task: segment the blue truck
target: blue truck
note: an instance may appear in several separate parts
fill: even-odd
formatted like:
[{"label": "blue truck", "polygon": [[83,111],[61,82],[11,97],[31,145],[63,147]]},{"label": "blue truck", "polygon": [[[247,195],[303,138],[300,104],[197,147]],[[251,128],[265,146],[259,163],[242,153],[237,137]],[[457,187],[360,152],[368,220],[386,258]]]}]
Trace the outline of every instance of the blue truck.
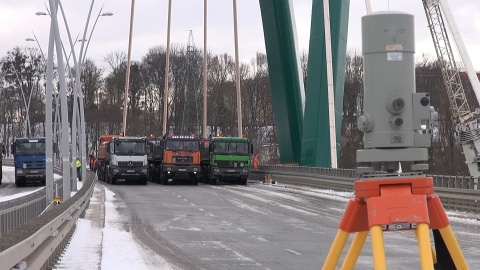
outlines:
[{"label": "blue truck", "polygon": [[11,152],[14,156],[15,176],[15,183],[17,187],[24,186],[28,183],[38,183],[45,186],[46,182],[46,156],[45,137],[31,137],[29,138],[16,138],[11,147]]}]

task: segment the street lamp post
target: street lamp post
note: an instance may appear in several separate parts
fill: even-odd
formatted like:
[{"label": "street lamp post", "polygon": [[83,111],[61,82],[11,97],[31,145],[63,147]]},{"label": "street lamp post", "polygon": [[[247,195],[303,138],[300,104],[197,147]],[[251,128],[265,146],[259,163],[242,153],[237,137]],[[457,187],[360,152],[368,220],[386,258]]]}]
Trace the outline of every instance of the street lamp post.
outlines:
[{"label": "street lamp post", "polygon": [[[80,141],[79,147],[81,151],[82,163],[86,165],[86,148],[85,125],[83,102],[83,94],[81,88],[81,67],[84,61],[86,53],[86,48],[84,52],[85,40],[87,42],[86,35],[94,2],[94,0],[92,0],[85,26],[82,39],[74,41],[82,41],[80,52],[78,56],[78,62],[75,55],[74,44],[73,44],[66,18],[61,3],[59,7],[60,7],[67,31],[71,48],[76,71],[74,91],[74,103],[72,125],[72,154],[73,158],[76,158],[77,142],[77,133]],[[100,16],[113,16],[112,12],[101,13],[103,6],[98,14],[88,40],[90,40],[97,21]],[[86,176],[86,167],[82,165],[82,174]],[[37,12],[36,15],[51,15],[44,12]],[[76,176],[76,170],[73,170],[73,175]],[[76,191],[76,184],[72,189]],[[79,127],[79,133],[77,130],[77,124]],[[56,23],[58,28],[58,20]]]},{"label": "street lamp post", "polygon": [[25,109],[25,113],[24,132],[24,136],[27,137],[29,136],[31,130],[30,121],[29,111],[30,103],[33,91],[33,89],[31,89],[30,94],[28,98],[28,103],[27,100],[23,86],[23,82],[21,81],[17,71],[14,66],[13,61],[11,65],[11,66],[18,82],[21,92],[24,105]]},{"label": "street lamp post", "polygon": [[[58,72],[60,89],[59,89],[61,105],[61,111],[62,131],[61,144],[63,176],[63,192],[64,200],[68,200],[71,196],[70,179],[70,170],[69,151],[68,147],[69,143],[68,132],[68,122],[67,99],[65,73],[63,68],[58,68]],[[58,66],[63,67],[64,63],[62,55],[61,40],[57,16],[58,2],[54,0],[49,0],[50,8],[52,13],[51,20],[50,35],[48,57],[48,72],[49,74],[53,69],[53,48],[55,43]],[[49,79],[53,77],[48,74],[47,84],[49,83]],[[47,139],[47,143],[51,143],[51,137]],[[47,160],[47,165],[52,163]],[[50,147],[47,147],[47,151],[50,151]],[[51,158],[51,156],[47,156],[47,158]]]},{"label": "street lamp post", "polygon": [[[79,96],[80,113],[81,117],[80,121],[81,135],[81,148],[82,164],[83,164],[82,169],[81,175],[86,176],[86,148],[85,117],[83,99],[83,94],[81,90],[80,81],[80,74],[81,73],[77,73],[78,77],[77,79],[80,84],[76,85]],[[98,20],[100,16],[113,16],[113,12],[108,12],[102,13],[103,5],[97,16],[93,26],[90,32],[88,40],[85,39],[88,27],[88,23],[90,16],[91,10],[90,10],[86,24],[83,38],[81,39],[82,45],[79,56],[78,63],[75,65],[78,66],[78,71],[80,72],[83,65],[86,59],[86,54],[94,31]],[[87,42],[84,52],[82,53],[83,45]],[[94,2],[92,1],[92,7]]]},{"label": "street lamp post", "polygon": [[[56,108],[54,112],[55,114],[54,120],[53,123],[53,145],[55,148],[58,144],[57,124],[59,128],[61,126],[60,122],[59,109],[59,105],[58,94],[54,94],[54,100]],[[25,40],[29,42],[35,41],[36,42],[39,49],[43,58],[45,67],[45,71],[47,74],[47,58],[46,58],[41,46],[40,45],[38,39],[33,31],[32,32],[34,38],[26,38]],[[53,165],[56,166],[57,164],[57,152],[53,150]],[[52,91],[53,94],[53,88],[51,91]],[[47,15],[46,12],[45,15]]]},{"label": "street lamp post", "polygon": [[[84,54],[82,57],[83,61],[82,60],[82,65],[83,63],[86,58],[86,54],[89,47],[90,42],[92,37],[92,35],[96,26],[98,20],[100,16],[113,16],[113,13],[111,12],[107,12],[101,13],[103,9],[103,5],[99,12],[97,16],[91,31],[87,42]],[[78,41],[87,41],[87,40],[83,39]]]}]

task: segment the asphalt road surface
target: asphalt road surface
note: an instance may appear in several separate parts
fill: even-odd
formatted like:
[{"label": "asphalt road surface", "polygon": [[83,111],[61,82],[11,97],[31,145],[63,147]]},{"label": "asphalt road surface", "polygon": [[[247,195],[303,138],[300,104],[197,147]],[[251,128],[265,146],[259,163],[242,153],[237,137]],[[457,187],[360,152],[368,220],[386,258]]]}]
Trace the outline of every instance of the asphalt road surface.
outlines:
[{"label": "asphalt road surface", "polygon": [[[136,185],[113,185],[97,182],[98,185],[104,185],[116,194],[113,199],[118,211],[127,218],[123,227],[125,231],[131,231],[136,239],[163,258],[171,265],[183,270],[198,269],[270,269],[274,270],[309,269],[320,269],[329,250],[348,200],[353,194],[343,193],[280,185],[265,185],[251,181],[248,186],[228,185],[169,185],[165,186],[148,182],[148,186]],[[480,269],[480,223],[478,215],[447,211],[456,237],[471,269]],[[402,232],[388,232],[384,233],[388,269],[419,269],[419,263],[417,243],[411,230]],[[15,198],[42,188],[38,186],[16,188],[14,182],[13,169],[4,167],[4,180],[0,188],[0,199]],[[371,244],[368,237],[355,269],[372,269]]]},{"label": "asphalt road surface", "polygon": [[[176,267],[187,270],[194,269],[270,269],[274,270],[309,269],[320,269],[329,250],[348,200],[353,194],[287,187],[280,185],[264,185],[260,183],[250,183],[246,186],[230,185],[169,185],[165,186],[148,182],[148,186],[132,185],[107,185],[115,194],[114,199],[120,213],[130,217],[130,222],[125,223],[125,230],[131,230],[137,240],[141,242]],[[384,234],[388,269],[420,269],[417,242],[411,230],[402,232],[388,232]],[[474,215],[469,219],[463,219],[464,213],[449,212],[453,230],[471,269],[480,269],[480,224]],[[369,237],[356,264],[356,269],[372,269],[371,245]]]}]

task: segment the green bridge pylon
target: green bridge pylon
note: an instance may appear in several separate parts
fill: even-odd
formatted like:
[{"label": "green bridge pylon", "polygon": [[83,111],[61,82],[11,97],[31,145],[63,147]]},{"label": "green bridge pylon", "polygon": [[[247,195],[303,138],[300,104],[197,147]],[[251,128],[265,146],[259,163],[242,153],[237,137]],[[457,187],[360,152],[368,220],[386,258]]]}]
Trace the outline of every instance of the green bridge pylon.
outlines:
[{"label": "green bridge pylon", "polygon": [[[306,92],[304,90],[297,48],[292,1],[286,0],[260,0],[260,4],[271,85],[274,114],[280,153],[281,163],[296,163],[301,165],[312,166],[331,167],[329,129],[327,79],[324,26],[323,0],[312,0],[311,30],[309,48],[307,85]],[[330,6],[333,70],[335,98],[337,145],[337,150],[340,154],[340,143],[343,103],[343,97],[345,74],[345,64],[349,9],[350,0],[329,0]]]}]

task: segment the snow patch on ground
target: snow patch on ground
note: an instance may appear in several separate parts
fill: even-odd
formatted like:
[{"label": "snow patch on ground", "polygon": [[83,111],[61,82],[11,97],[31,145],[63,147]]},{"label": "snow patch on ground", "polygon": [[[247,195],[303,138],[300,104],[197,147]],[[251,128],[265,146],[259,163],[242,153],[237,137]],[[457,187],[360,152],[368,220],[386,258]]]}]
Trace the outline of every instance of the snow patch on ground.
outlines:
[{"label": "snow patch on ground", "polygon": [[[113,192],[106,187],[97,183],[89,207],[86,212],[85,217],[78,220],[76,230],[65,252],[62,256],[55,269],[129,269],[154,269],[175,270],[164,259],[148,248],[144,246],[135,240],[130,228],[128,217],[122,216],[117,210],[116,206],[120,203],[115,197]],[[105,194],[105,202],[102,201],[102,192],[103,187]]]}]

